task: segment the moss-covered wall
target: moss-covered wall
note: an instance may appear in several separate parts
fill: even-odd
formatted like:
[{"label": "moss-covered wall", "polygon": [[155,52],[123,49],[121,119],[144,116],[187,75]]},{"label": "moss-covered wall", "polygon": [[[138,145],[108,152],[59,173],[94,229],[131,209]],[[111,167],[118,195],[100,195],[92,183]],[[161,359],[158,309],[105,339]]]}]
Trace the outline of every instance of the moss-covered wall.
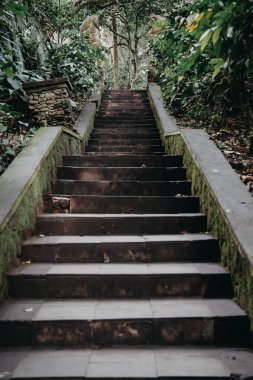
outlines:
[{"label": "moss-covered wall", "polygon": [[[22,239],[30,234],[34,230],[37,212],[43,208],[43,193],[50,191],[51,189],[52,180],[56,175],[57,166],[62,164],[62,156],[66,154],[77,154],[81,152],[81,147],[82,143],[81,139],[66,131],[62,130],[57,139],[52,145],[42,158],[32,177],[28,181],[27,186],[16,201],[8,216],[3,220],[0,226],[0,298],[2,299],[6,294],[7,288],[6,277],[6,273],[9,268],[17,262],[17,257],[21,251],[21,247]],[[33,152],[31,148],[31,161],[33,158]]]},{"label": "moss-covered wall", "polygon": [[253,274],[250,264],[245,255],[240,250],[232,230],[226,223],[222,210],[219,206],[213,194],[211,189],[191,153],[181,133],[178,133],[165,136],[165,146],[169,154],[182,154],[185,166],[187,170],[188,177],[192,180],[192,188],[193,194],[199,196],[200,199],[201,211],[207,215],[208,221],[208,228],[213,235],[219,239],[221,254],[221,260],[223,265],[228,268],[231,275],[237,301],[247,312],[251,320],[251,331],[253,337]]}]

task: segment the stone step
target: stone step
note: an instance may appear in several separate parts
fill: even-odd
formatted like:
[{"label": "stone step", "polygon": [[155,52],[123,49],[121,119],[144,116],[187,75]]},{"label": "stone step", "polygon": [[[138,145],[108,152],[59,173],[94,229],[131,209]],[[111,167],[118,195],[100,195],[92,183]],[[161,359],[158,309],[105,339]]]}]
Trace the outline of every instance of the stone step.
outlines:
[{"label": "stone step", "polygon": [[160,195],[165,196],[170,196],[179,194],[184,195],[191,195],[191,181],[117,181],[90,181],[68,180],[56,180],[54,188],[54,194],[61,195],[103,195],[136,196],[134,195],[143,196],[156,196]]},{"label": "stone step", "polygon": [[110,123],[111,125],[124,124],[129,124],[133,123],[141,125],[146,124],[155,123],[155,119],[151,116],[141,115],[134,115],[132,114],[126,117],[124,114],[115,116],[105,116],[101,115],[100,117],[99,113],[95,121],[95,125],[99,122],[106,123]]},{"label": "stone step", "polygon": [[175,168],[169,167],[164,168],[130,167],[70,167],[64,166],[62,167],[58,167],[57,174],[57,178],[61,179],[82,180],[94,180],[98,181],[100,180],[107,181],[105,180],[114,181],[171,181],[186,180],[186,172],[185,168]]},{"label": "stone step", "polygon": [[144,94],[126,94],[123,98],[121,95],[115,94],[105,94],[102,98],[102,103],[107,102],[113,102],[111,103],[120,102],[128,102],[132,103],[136,101],[150,102],[149,101],[148,96]]},{"label": "stone step", "polygon": [[148,101],[148,99],[147,95],[143,94],[126,94],[123,98],[121,95],[115,94],[107,94],[103,96],[102,100],[102,104],[107,101],[115,103],[116,102],[128,102],[132,103],[136,101]]},{"label": "stone step", "polygon": [[152,115],[152,110],[150,106],[146,101],[146,103],[142,102],[125,102],[123,103],[103,102],[99,108],[99,112],[109,111],[107,110],[118,112],[136,112],[140,113],[149,111]]},{"label": "stone step", "polygon": [[140,146],[131,145],[121,146],[117,146],[105,145],[101,146],[89,144],[87,148],[86,147],[86,152],[94,152],[109,153],[137,153],[142,154],[153,153],[157,153],[162,154],[160,153],[165,153],[165,151],[164,147],[160,145]]},{"label": "stone step", "polygon": [[147,96],[133,95],[128,95],[123,97],[116,95],[108,95],[110,96],[105,96],[102,98],[101,105],[105,104],[103,103],[115,104],[126,103],[131,104],[140,103],[146,103],[150,106],[149,100]]},{"label": "stone step", "polygon": [[77,235],[81,236],[86,235],[123,235],[164,234],[194,233],[205,232],[207,228],[206,216],[198,213],[196,214],[162,214],[158,215],[146,214],[131,215],[123,214],[92,214],[88,215],[80,214],[42,214],[37,217],[37,228],[36,226],[37,235]]},{"label": "stone step", "polygon": [[134,152],[124,151],[102,152],[90,151],[92,152],[85,152],[84,154],[88,156],[104,155],[117,156],[128,156],[130,155],[141,156],[145,155],[156,156],[164,155],[166,153],[162,152],[146,152],[142,153],[141,151]]},{"label": "stone step", "polygon": [[105,93],[102,98],[102,102],[103,101],[107,99],[118,99],[122,101],[129,99],[130,101],[134,99],[143,99],[148,100],[148,95],[143,92],[144,93],[140,93],[128,92],[130,93],[125,93],[122,97],[122,93]]},{"label": "stone step", "polygon": [[106,111],[111,110],[116,111],[127,110],[131,111],[132,110],[136,111],[136,110],[140,111],[145,110],[152,112],[152,110],[148,102],[147,101],[143,101],[125,102],[127,101],[121,102],[117,102],[105,101],[101,104],[101,108],[99,110]]},{"label": "stone step", "polygon": [[114,236],[59,236],[34,237],[27,240],[23,243],[22,256],[23,261],[58,263],[94,263],[99,262],[112,263],[123,262],[127,263],[144,262],[216,262],[219,258],[219,248],[218,241],[208,234],[183,234],[181,235],[172,235]]},{"label": "stone step", "polygon": [[146,379],[155,380],[161,379],[176,380],[198,380],[202,379],[217,380],[250,379],[253,374],[253,354],[248,350],[228,347],[218,348],[199,346],[190,346],[186,347],[178,346],[169,347],[165,346],[140,347],[126,346],[120,347],[81,348],[58,348],[42,347],[38,348],[16,347],[0,349],[0,372],[6,375],[6,379],[32,380],[37,379],[45,380],[102,379],[110,379],[121,380],[125,379],[140,380]]},{"label": "stone step", "polygon": [[100,110],[97,115],[97,117],[114,117],[116,118],[121,117],[125,117],[126,119],[129,117],[134,118],[138,117],[139,118],[145,117],[146,118],[150,117],[151,118],[153,117],[153,113],[149,110],[141,110],[141,111],[137,109],[135,110],[123,109],[119,110],[115,109],[116,110],[110,109],[100,109]]},{"label": "stone step", "polygon": [[145,90],[140,90],[124,89],[106,89],[104,93],[104,95],[113,94],[118,94],[122,97],[124,97],[126,93],[133,94],[140,94],[147,95],[147,91]]},{"label": "stone step", "polygon": [[103,121],[96,121],[95,119],[95,126],[94,131],[98,131],[97,130],[102,128],[104,130],[118,131],[122,132],[127,131],[133,132],[136,131],[136,133],[140,133],[144,131],[153,132],[157,132],[158,130],[156,125],[155,122],[151,121],[145,122],[132,120],[125,123],[124,124],[124,120],[116,123],[108,121],[109,122]]},{"label": "stone step", "polygon": [[98,113],[95,120],[97,121],[101,121],[100,120],[104,122],[109,121],[115,122],[122,121],[125,123],[128,121],[136,121],[142,123],[145,121],[146,123],[150,122],[154,122],[155,124],[155,119],[152,113],[146,114],[141,113],[137,115],[134,115],[136,114],[130,112],[128,113],[123,112],[119,112],[114,116],[113,114],[112,116],[108,115],[108,116]]},{"label": "stone step", "polygon": [[142,97],[136,96],[132,98],[131,97],[127,97],[123,99],[122,99],[119,97],[110,97],[112,96],[102,99],[101,106],[101,107],[105,106],[105,105],[110,107],[113,106],[119,107],[122,105],[133,106],[137,106],[144,105],[142,106],[147,107],[151,108],[150,105],[149,101],[147,97]]},{"label": "stone step", "polygon": [[145,264],[141,263],[123,264],[71,264],[23,264],[9,272],[8,277],[9,296],[16,298],[89,298],[107,299],[114,298],[126,299],[133,298],[138,299],[172,297],[228,298],[233,297],[230,276],[219,264],[159,263]]},{"label": "stone step", "polygon": [[0,313],[0,345],[18,346],[78,346],[135,345],[218,345],[244,346],[248,343],[249,323],[245,312],[231,300],[223,299],[186,299],[108,300],[54,300],[50,301],[26,299],[6,302]]},{"label": "stone step", "polygon": [[115,156],[103,155],[97,155],[91,156],[87,155],[65,156],[63,158],[63,165],[67,166],[88,167],[182,167],[182,156],[154,155],[129,155],[119,155]]},{"label": "stone step", "polygon": [[142,111],[147,111],[152,112],[152,107],[151,109],[150,105],[147,100],[137,99],[136,99],[132,101],[126,100],[122,101],[114,100],[108,101],[110,100],[106,100],[101,103],[101,108],[100,106],[99,111],[110,110],[121,112],[123,110],[125,110],[132,111],[132,110],[141,112]]},{"label": "stone step", "polygon": [[103,96],[101,104],[102,104],[105,102],[116,103],[120,102],[125,103],[134,104],[138,102],[149,102],[148,96],[144,95],[130,94],[123,96],[116,94],[114,95],[107,95]]},{"label": "stone step", "polygon": [[159,130],[155,127],[137,127],[132,125],[128,126],[116,126],[112,127],[111,124],[107,126],[103,124],[103,126],[94,128],[95,129],[91,132],[94,133],[101,133],[116,134],[118,133],[123,135],[131,133],[131,134],[135,134],[135,136],[140,135],[147,135],[148,137],[152,134],[158,134],[160,137]]},{"label": "stone step", "polygon": [[154,114],[149,111],[143,111],[135,110],[137,111],[123,110],[119,111],[115,110],[101,110],[98,114],[97,112],[96,120],[100,118],[101,119],[108,119],[125,120],[123,119],[132,120],[140,120],[153,119],[153,115]]},{"label": "stone step", "polygon": [[125,130],[123,131],[119,131],[118,129],[114,130],[108,129],[96,129],[90,136],[91,139],[117,139],[119,140],[124,138],[127,139],[133,139],[138,140],[138,139],[142,140],[147,139],[159,139],[160,141],[160,135],[158,131],[151,132],[144,130],[146,131],[141,132]]},{"label": "stone step", "polygon": [[198,197],[182,196],[181,195],[175,196],[112,196],[108,195],[106,196],[86,195],[82,196],[76,195],[72,195],[70,198],[70,213],[103,213],[121,213],[125,214],[148,213],[153,214],[176,213],[192,213],[199,212],[199,201]]},{"label": "stone step", "polygon": [[145,90],[141,90],[123,89],[107,89],[106,91],[105,89],[104,97],[108,95],[119,95],[121,99],[128,95],[131,96],[138,95],[143,96],[147,96],[147,91]]},{"label": "stone step", "polygon": [[97,146],[95,145],[103,146],[101,145],[108,146],[108,145],[112,146],[116,145],[117,146],[136,146],[137,148],[141,148],[147,146],[162,146],[161,140],[160,138],[156,139],[144,139],[146,138],[139,139],[131,138],[133,139],[122,138],[122,136],[120,140],[119,135],[118,138],[108,137],[98,139],[92,138],[90,138],[89,142],[89,146]]},{"label": "stone step", "polygon": [[148,98],[147,94],[141,93],[143,94],[132,94],[134,93],[124,94],[123,96],[119,94],[108,94],[104,93],[102,97],[102,102],[108,101],[108,98],[110,102],[111,102],[113,98],[117,98],[119,102],[123,102],[127,100],[125,99],[129,99],[130,101],[137,100],[144,100],[148,102],[149,102],[149,98]]}]

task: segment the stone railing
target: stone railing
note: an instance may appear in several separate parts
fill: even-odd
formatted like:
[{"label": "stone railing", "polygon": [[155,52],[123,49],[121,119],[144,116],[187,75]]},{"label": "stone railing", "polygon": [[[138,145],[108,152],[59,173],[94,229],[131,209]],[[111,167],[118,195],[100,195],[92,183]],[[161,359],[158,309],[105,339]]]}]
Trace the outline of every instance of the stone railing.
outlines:
[{"label": "stone railing", "polygon": [[17,259],[22,247],[22,240],[34,231],[36,220],[36,216],[38,212],[43,212],[45,195],[52,193],[52,185],[53,181],[56,176],[57,166],[62,165],[62,156],[68,154],[81,154],[85,149],[90,134],[93,128],[97,106],[100,102],[101,94],[97,94],[87,102],[76,124],[76,132],[61,126],[50,128],[43,127],[39,129],[27,147],[19,154],[0,178],[0,300],[7,294],[7,287],[6,274],[9,268],[17,263]]},{"label": "stone railing", "polygon": [[180,129],[177,124],[176,119],[165,110],[161,97],[160,87],[155,84],[150,84],[148,90],[150,100],[166,151],[170,154],[182,154],[188,177],[192,180],[192,193],[200,198],[201,211],[207,215],[209,231],[219,239],[222,263],[230,271],[237,301],[247,312],[251,319],[251,329],[253,338],[253,228],[253,198],[217,147],[210,139],[207,133],[200,129]]}]

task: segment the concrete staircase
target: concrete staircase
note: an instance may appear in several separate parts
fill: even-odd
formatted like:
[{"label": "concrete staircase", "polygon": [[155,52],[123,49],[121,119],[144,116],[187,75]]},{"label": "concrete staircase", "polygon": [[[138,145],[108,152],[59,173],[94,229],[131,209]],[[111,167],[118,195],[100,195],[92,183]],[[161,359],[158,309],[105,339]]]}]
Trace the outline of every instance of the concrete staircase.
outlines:
[{"label": "concrete staircase", "polygon": [[27,379],[70,379],[91,378],[138,379],[163,377],[167,379],[230,379],[253,373],[253,359],[247,348],[249,341],[249,323],[246,314],[233,300],[233,293],[229,273],[219,265],[219,242],[207,233],[206,217],[199,212],[199,199],[191,195],[191,184],[182,165],[182,157],[165,154],[147,96],[146,91],[106,91],[100,108],[86,153],[82,156],[65,156],[63,166],[58,168],[58,177],[55,183],[54,197],[69,198],[69,213],[39,215],[37,219],[37,235],[24,242],[20,265],[8,274],[10,299],[0,308],[0,378]]}]

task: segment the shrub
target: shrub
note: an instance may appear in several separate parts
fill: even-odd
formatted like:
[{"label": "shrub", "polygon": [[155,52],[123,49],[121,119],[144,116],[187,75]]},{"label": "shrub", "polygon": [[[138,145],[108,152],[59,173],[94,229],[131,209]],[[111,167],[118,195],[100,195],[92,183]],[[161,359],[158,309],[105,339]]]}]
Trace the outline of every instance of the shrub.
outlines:
[{"label": "shrub", "polygon": [[218,0],[194,0],[190,2],[185,2],[170,12],[165,26],[160,33],[152,42],[152,46],[154,57],[154,64],[162,86],[166,103],[175,110],[177,114],[182,115],[188,113],[191,117],[202,119],[208,119],[208,123],[215,124],[229,117],[244,117],[246,121],[251,121],[253,69],[253,27],[252,22],[253,4],[251,0],[240,1]]}]

